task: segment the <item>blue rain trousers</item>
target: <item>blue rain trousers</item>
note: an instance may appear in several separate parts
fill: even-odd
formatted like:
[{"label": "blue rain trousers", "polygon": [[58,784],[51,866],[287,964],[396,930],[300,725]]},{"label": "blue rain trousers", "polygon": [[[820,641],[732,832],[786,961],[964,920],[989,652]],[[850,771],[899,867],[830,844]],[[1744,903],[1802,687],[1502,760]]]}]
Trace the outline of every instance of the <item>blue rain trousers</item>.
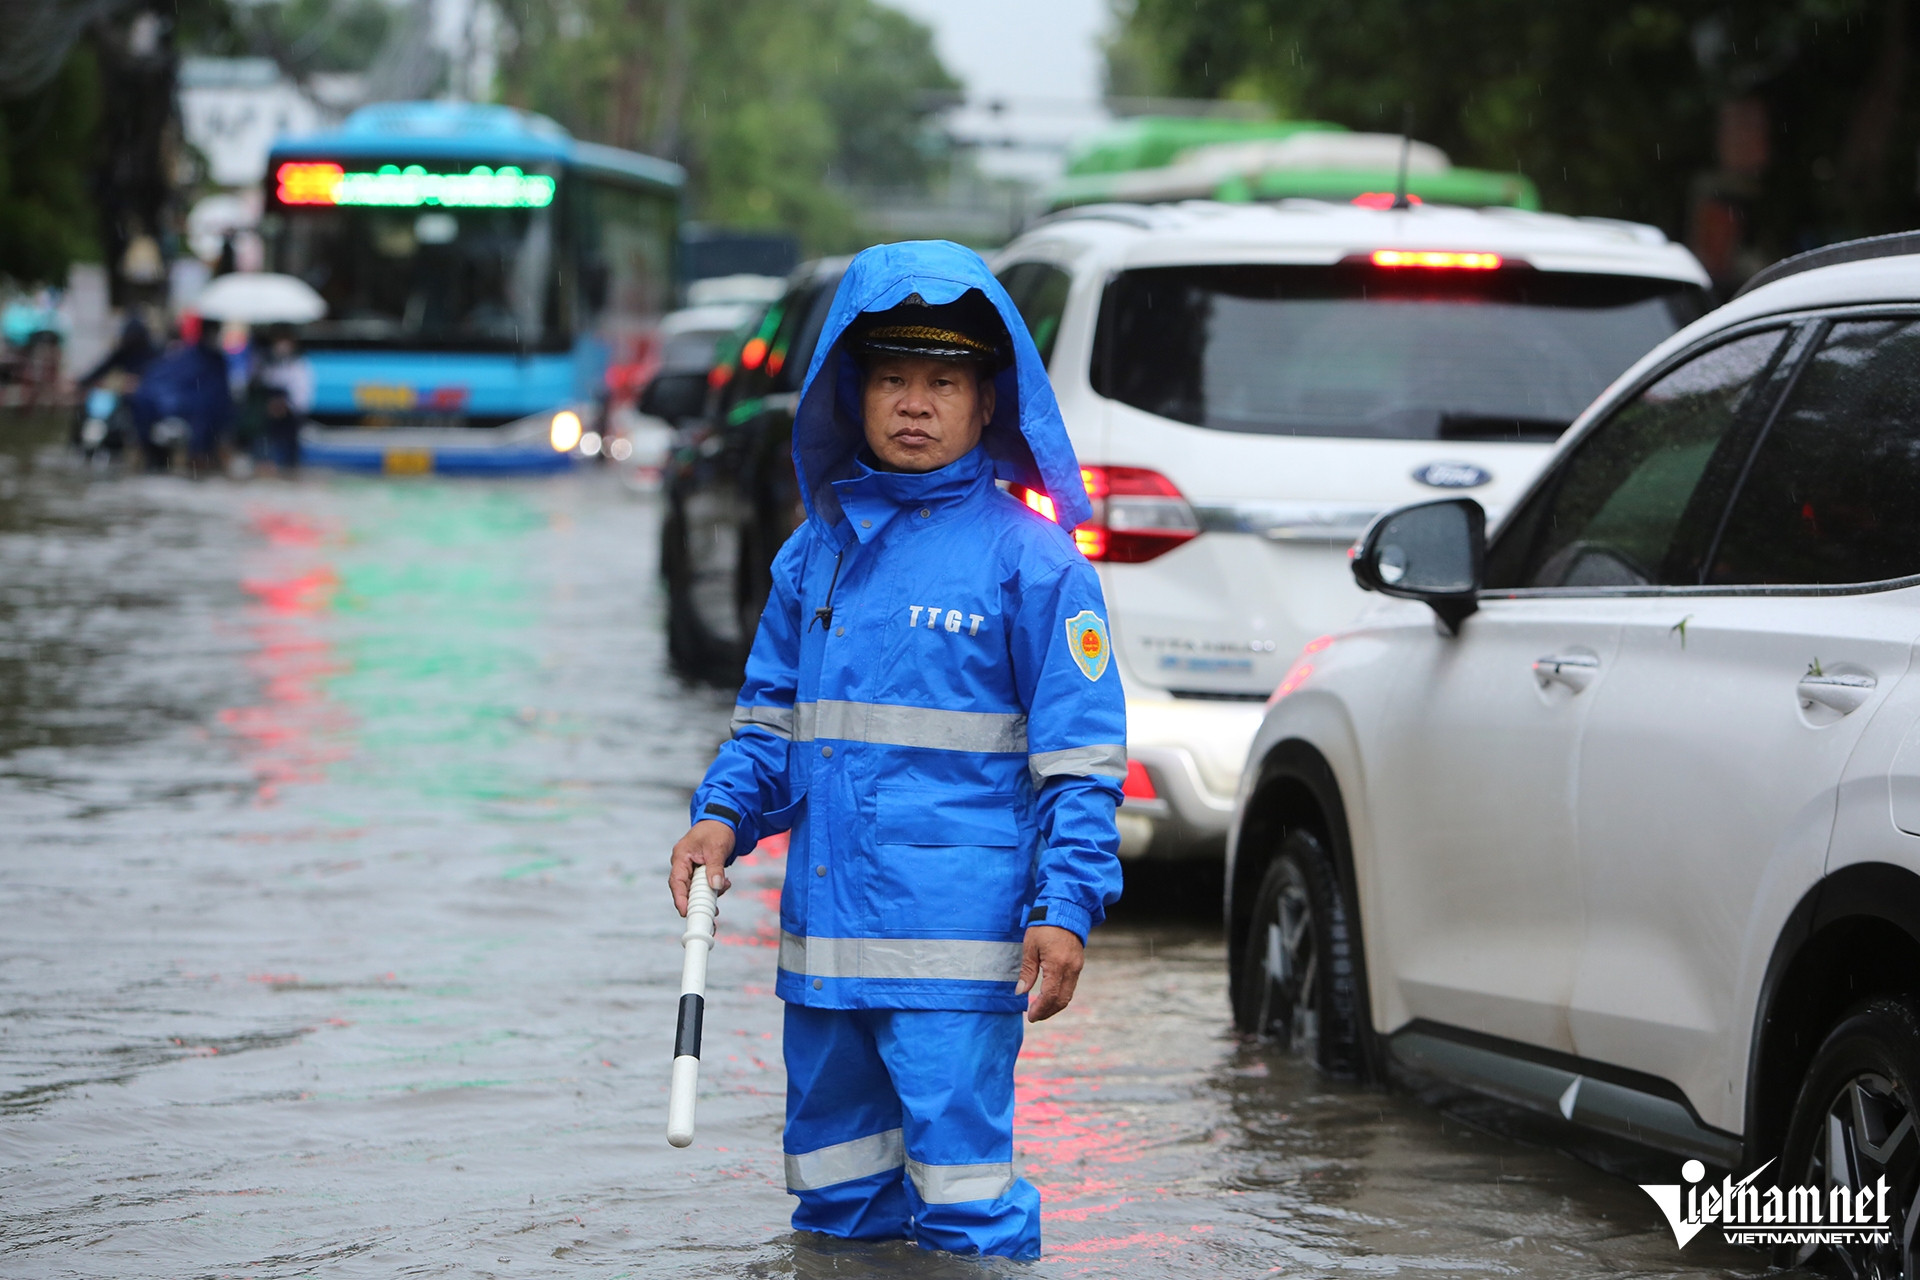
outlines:
[{"label": "blue rain trousers", "polygon": [[787,1186],[800,1200],[793,1227],[856,1240],[912,1239],[926,1248],[1025,1259],[1040,1257],[1039,1192],[1013,1172],[1014,1065],[1022,1039],[1021,1014],[931,1010],[828,1010],[789,1004],[785,1013],[785,1053],[789,1084],[784,1142]]}]

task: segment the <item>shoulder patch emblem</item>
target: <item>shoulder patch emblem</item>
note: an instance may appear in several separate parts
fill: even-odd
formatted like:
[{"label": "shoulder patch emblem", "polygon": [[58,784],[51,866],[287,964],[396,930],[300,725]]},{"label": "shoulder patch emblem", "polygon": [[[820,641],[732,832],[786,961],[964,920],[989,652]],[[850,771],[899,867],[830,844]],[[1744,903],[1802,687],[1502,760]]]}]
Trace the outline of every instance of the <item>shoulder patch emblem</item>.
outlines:
[{"label": "shoulder patch emblem", "polygon": [[1110,646],[1106,622],[1091,610],[1083,610],[1066,621],[1066,631],[1072,656],[1090,681],[1098,681],[1107,669],[1110,656]]}]

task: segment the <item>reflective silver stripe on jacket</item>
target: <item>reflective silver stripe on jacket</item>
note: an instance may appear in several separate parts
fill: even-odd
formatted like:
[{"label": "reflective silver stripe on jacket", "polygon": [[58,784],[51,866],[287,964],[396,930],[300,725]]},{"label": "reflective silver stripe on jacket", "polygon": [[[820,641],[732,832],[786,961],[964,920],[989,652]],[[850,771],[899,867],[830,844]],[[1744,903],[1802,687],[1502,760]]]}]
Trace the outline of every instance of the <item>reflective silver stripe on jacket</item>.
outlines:
[{"label": "reflective silver stripe on jacket", "polygon": [[1127,773],[1127,757],[1125,744],[1097,744],[1034,754],[1029,756],[1029,768],[1036,786],[1049,776],[1102,776],[1124,779]]},{"label": "reflective silver stripe on jacket", "polygon": [[891,704],[825,700],[797,704],[795,741],[811,741],[817,738],[908,747],[989,753],[1025,753],[1027,749],[1027,719],[1024,713],[967,712]]},{"label": "reflective silver stripe on jacket", "polygon": [[789,1189],[797,1191],[814,1190],[900,1168],[906,1163],[903,1130],[896,1128],[881,1133],[823,1147],[810,1152],[785,1155],[786,1182]]},{"label": "reflective silver stripe on jacket", "polygon": [[932,1165],[907,1159],[906,1168],[922,1200],[929,1204],[946,1204],[997,1199],[1011,1187],[1015,1177],[1011,1163],[963,1165]]},{"label": "reflective silver stripe on jacket", "polygon": [[743,704],[735,706],[731,726],[732,732],[736,734],[743,728],[750,725],[764,728],[783,738],[792,740],[795,723],[795,712],[793,708],[768,705],[748,705]]},{"label": "reflective silver stripe on jacket", "polygon": [[877,979],[939,979],[961,981],[1017,982],[1022,958],[1022,943],[961,939],[865,938],[801,937],[782,931],[778,962],[780,970],[809,977]]}]

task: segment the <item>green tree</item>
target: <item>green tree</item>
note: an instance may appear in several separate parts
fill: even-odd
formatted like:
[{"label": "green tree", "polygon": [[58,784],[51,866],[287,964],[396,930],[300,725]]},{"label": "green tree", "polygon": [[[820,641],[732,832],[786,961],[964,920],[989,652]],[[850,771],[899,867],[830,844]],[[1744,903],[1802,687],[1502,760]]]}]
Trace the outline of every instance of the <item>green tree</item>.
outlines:
[{"label": "green tree", "polygon": [[732,225],[793,228],[814,251],[847,248],[860,240],[856,209],[844,186],[922,186],[930,176],[930,158],[922,144],[928,117],[959,85],[940,64],[924,26],[871,0],[635,0],[508,0],[503,9],[515,37],[501,64],[502,95],[510,102],[551,115],[580,136],[668,156],[689,168],[695,214]]},{"label": "green tree", "polygon": [[80,45],[50,82],[24,97],[0,103],[0,276],[27,283],[64,282],[70,262],[93,255],[95,217],[89,169],[99,116],[100,91],[98,67],[90,49]]},{"label": "green tree", "polygon": [[1748,270],[1762,260],[1836,238],[1913,226],[1920,212],[1915,180],[1920,117],[1912,76],[1915,30],[1910,0],[1494,0],[1139,0],[1125,7],[1115,46],[1130,77],[1151,76],[1158,91],[1196,97],[1260,97],[1287,114],[1331,119],[1355,128],[1397,130],[1409,110],[1415,133],[1446,148],[1459,163],[1522,171],[1537,182],[1550,209],[1648,220],[1675,234],[1710,239],[1716,208],[1734,220]]},{"label": "green tree", "polygon": [[371,65],[395,24],[395,10],[384,0],[270,0],[232,6],[229,11],[230,30],[220,52],[257,54],[271,57],[289,74],[298,78],[314,72],[361,71]]}]

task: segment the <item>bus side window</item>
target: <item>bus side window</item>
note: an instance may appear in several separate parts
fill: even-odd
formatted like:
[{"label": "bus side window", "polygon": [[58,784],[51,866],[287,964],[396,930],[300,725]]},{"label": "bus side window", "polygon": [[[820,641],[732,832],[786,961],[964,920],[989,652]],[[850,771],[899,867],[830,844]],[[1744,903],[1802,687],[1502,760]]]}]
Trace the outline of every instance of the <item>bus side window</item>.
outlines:
[{"label": "bus side window", "polygon": [[582,207],[577,240],[579,290],[585,327],[610,324],[616,328],[656,319],[668,309],[674,233],[674,197],[583,175],[579,180]]}]

